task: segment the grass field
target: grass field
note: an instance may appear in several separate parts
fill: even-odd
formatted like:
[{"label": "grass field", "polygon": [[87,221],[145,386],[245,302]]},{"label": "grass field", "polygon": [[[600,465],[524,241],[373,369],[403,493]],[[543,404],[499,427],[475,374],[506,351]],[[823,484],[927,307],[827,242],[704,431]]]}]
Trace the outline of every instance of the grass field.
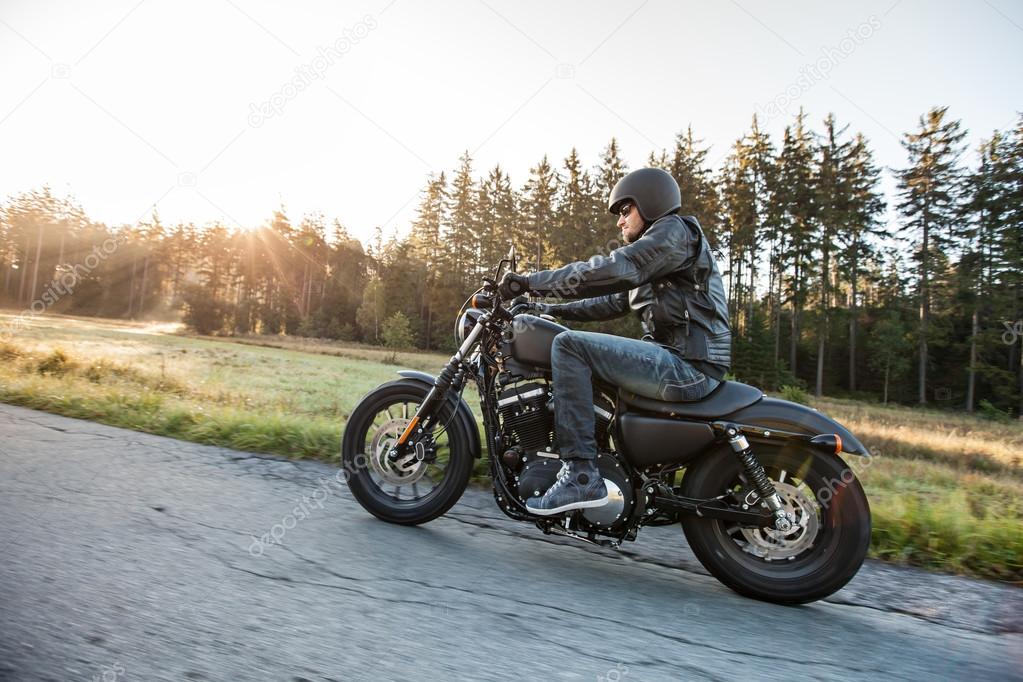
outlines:
[{"label": "grass field", "polygon": [[[364,394],[405,367],[435,373],[447,359],[443,354],[393,353],[378,348],[278,337],[225,340],[178,335],[175,326],[47,316],[37,318],[7,343],[0,343],[0,401],[164,435],[247,450],[337,460],[341,431],[348,414]],[[824,399],[814,405],[848,426],[877,456],[851,464],[864,483],[875,519],[871,554],[884,560],[1023,583],[1023,425],[991,423],[969,415]],[[11,316],[0,313],[0,329]],[[475,396],[466,395],[475,410]]]}]

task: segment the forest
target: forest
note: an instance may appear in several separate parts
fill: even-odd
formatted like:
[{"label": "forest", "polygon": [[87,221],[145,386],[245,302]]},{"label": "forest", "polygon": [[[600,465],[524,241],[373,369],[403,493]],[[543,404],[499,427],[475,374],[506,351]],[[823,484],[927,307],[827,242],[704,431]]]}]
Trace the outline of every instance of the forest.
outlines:
[{"label": "forest", "polygon": [[[966,127],[943,107],[923,113],[914,131],[903,133],[904,162],[897,168],[879,167],[868,139],[831,115],[817,122],[800,110],[777,140],[761,130],[756,117],[713,168],[707,146],[688,127],[644,162],[670,171],[682,187],[683,213],[697,216],[712,244],[728,291],[733,339],[733,377],[770,389],[794,385],[820,395],[978,411],[994,419],[1020,418],[1023,398],[1023,115],[1009,131],[994,131],[974,149],[966,149]],[[19,314],[0,335],[16,336],[19,325],[44,312],[140,320],[180,319],[200,334],[284,334],[408,348],[451,350],[455,312],[514,243],[524,270],[552,268],[616,248],[619,233],[605,203],[611,187],[629,169],[614,137],[589,167],[576,150],[539,160],[519,183],[499,165],[480,171],[466,152],[450,171],[426,177],[413,224],[386,237],[379,227],[369,245],[355,239],[341,222],[318,214],[291,216],[283,205],[261,225],[162,223],[157,209],[135,225],[106,225],[92,220],[73,196],[56,196],[48,186],[11,195],[0,206],[0,304]],[[632,317],[578,327],[638,337],[638,325]],[[895,179],[896,193],[886,197],[880,186],[886,173]]]}]

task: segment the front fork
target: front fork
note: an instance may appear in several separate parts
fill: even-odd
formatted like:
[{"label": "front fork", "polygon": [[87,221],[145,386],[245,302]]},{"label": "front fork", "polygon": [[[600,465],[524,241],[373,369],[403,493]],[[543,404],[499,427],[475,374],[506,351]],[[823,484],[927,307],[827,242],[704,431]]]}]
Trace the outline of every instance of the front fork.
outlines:
[{"label": "front fork", "polygon": [[724,428],[729,444],[739,459],[748,477],[752,480],[757,492],[767,505],[774,515],[774,527],[780,531],[790,531],[793,521],[785,510],[777,491],[765,471],[763,466],[756,457],[746,437],[735,424],[726,424]]},{"label": "front fork", "polygon": [[387,455],[389,461],[393,463],[403,459],[414,451],[417,459],[423,459],[426,451],[416,445],[423,436],[430,433],[441,411],[440,409],[451,390],[459,391],[465,380],[465,370],[452,359],[437,377],[433,386],[404,430]]},{"label": "front fork", "polygon": [[433,386],[387,456],[390,462],[394,463],[408,455],[410,443],[415,441],[425,433],[429,433],[440,413],[440,409],[452,388],[459,390],[466,379],[463,361],[482,332],[489,317],[486,313],[479,320],[458,349],[438,375]]}]

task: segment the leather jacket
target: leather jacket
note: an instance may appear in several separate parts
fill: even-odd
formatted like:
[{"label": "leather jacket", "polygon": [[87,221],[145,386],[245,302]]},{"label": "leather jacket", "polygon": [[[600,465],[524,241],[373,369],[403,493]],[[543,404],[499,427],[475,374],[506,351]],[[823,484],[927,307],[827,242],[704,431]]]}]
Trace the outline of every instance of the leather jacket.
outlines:
[{"label": "leather jacket", "polygon": [[568,320],[583,321],[612,319],[634,311],[640,318],[645,338],[677,353],[705,373],[720,379],[730,366],[731,338],[728,309],[722,281],[707,239],[695,217],[670,214],[652,223],[636,241],[613,250],[608,256],[597,255],[587,260],[528,275],[530,289],[536,293],[574,300],[570,302],[538,305],[538,310]]}]

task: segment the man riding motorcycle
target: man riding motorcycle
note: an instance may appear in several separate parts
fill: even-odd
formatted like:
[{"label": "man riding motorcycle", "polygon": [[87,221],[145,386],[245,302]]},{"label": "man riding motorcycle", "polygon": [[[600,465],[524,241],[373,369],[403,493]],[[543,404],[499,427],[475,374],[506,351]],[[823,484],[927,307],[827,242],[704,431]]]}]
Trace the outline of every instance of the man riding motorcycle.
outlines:
[{"label": "man riding motorcycle", "polygon": [[602,506],[608,499],[608,491],[596,465],[597,449],[594,433],[592,376],[642,396],[668,401],[700,400],[717,387],[730,365],[731,338],[723,283],[705,235],[695,217],[680,215],[682,193],[672,175],[660,169],[644,168],[629,173],[614,186],[608,200],[608,211],[617,216],[625,245],[606,255],[531,274],[506,273],[499,286],[506,300],[530,292],[578,301],[533,305],[538,312],[578,321],[614,319],[633,311],[641,318],[643,341],[586,331],[565,331],[555,337],[552,350],[555,426],[564,467],[558,480],[543,495],[526,501],[530,512],[547,516],[571,510]]}]

